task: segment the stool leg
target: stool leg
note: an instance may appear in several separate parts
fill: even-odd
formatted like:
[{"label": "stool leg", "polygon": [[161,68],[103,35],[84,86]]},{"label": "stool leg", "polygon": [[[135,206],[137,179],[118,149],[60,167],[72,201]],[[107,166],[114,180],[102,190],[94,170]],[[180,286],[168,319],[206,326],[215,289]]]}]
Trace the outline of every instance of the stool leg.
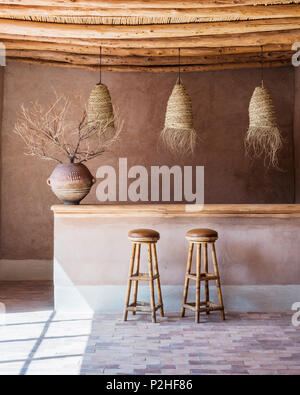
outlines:
[{"label": "stool leg", "polygon": [[197,243],[197,251],[196,270],[196,277],[197,275],[196,284],[196,301],[195,322],[198,323],[199,323],[200,319],[200,288],[201,264],[201,244],[199,243]]},{"label": "stool leg", "polygon": [[[136,266],[136,274],[139,275],[140,259],[140,252],[141,244],[139,243],[137,243],[137,247],[136,258],[137,259]],[[138,281],[135,281],[134,284],[133,302],[134,303],[138,302],[137,301],[138,283]],[[137,313],[134,311],[131,313],[134,315]]]},{"label": "stool leg", "polygon": [[156,243],[153,243],[152,246],[154,262],[154,265],[155,275],[158,275],[158,279],[157,277],[156,282],[158,297],[158,301],[161,307],[160,308],[160,313],[161,317],[164,317],[164,313],[163,306],[161,288],[160,281],[158,264],[157,257],[156,247]]},{"label": "stool leg", "polygon": [[185,313],[184,303],[185,305],[187,301],[188,292],[189,280],[189,279],[187,276],[187,274],[190,274],[191,266],[192,262],[193,248],[194,244],[191,242],[190,241],[189,250],[187,264],[187,265],[185,281],[184,289],[182,306],[181,313],[181,317],[184,317]]},{"label": "stool leg", "polygon": [[[204,243],[204,271],[207,275],[208,273],[208,265],[207,248],[207,243]],[[206,281],[205,282],[205,293],[206,307],[210,307],[208,306],[209,298],[209,284],[208,280]],[[206,314],[209,314],[209,310],[208,311],[207,309]]]},{"label": "stool leg", "polygon": [[155,323],[156,323],[156,314],[155,305],[154,286],[153,273],[152,264],[152,260],[151,243],[148,243],[147,247],[148,249],[148,261],[149,267],[150,285],[150,298],[151,302],[152,318],[152,322]]},{"label": "stool leg", "polygon": [[218,297],[219,303],[222,308],[221,312],[221,316],[222,320],[225,320],[225,317],[223,300],[222,296],[220,279],[218,267],[216,254],[215,247],[214,243],[212,243],[212,256],[215,274],[217,277],[216,283],[217,287]]},{"label": "stool leg", "polygon": [[129,305],[131,288],[132,282],[131,277],[133,273],[133,269],[134,265],[136,248],[136,243],[133,243],[132,249],[132,253],[131,258],[129,272],[129,276],[127,290],[126,298],[126,302],[124,314],[124,321],[127,321],[128,312],[127,308]]}]

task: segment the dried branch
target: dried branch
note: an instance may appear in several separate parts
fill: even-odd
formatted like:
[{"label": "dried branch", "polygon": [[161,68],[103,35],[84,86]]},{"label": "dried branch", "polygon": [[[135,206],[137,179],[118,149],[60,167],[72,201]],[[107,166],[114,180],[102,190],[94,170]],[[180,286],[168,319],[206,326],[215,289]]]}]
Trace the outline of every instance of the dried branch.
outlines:
[{"label": "dried branch", "polygon": [[[122,128],[116,119],[111,119],[106,122],[100,121],[88,122],[85,110],[78,125],[73,119],[73,114],[70,113],[71,103],[69,99],[65,96],[56,96],[56,99],[48,109],[43,108],[38,102],[33,103],[28,107],[22,106],[14,131],[24,142],[26,149],[25,154],[38,157],[47,160],[53,160],[59,163],[63,163],[63,158],[67,158],[72,163],[82,163],[90,160],[104,153],[118,138]],[[116,129],[110,125],[117,125]]]}]

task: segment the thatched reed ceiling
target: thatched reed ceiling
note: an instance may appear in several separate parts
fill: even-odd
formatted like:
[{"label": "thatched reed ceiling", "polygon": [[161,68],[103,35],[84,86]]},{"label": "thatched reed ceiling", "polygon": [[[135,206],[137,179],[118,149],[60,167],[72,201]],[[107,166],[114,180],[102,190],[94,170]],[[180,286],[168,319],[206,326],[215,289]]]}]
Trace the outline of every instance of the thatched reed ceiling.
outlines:
[{"label": "thatched reed ceiling", "polygon": [[300,41],[300,0],[155,0],[150,1],[136,0],[127,1],[117,0],[103,1],[75,0],[71,1],[59,0],[39,0],[33,1],[16,0],[12,1],[0,1],[0,40],[5,44],[8,58],[15,59],[26,62],[68,67],[79,67],[97,69],[99,62],[99,46],[102,47],[104,69],[123,71],[174,71],[178,63],[177,52],[181,47],[183,69],[187,71],[224,69],[229,68],[256,67],[260,66],[260,51],[263,44],[265,66],[282,66],[291,64],[292,44]]}]

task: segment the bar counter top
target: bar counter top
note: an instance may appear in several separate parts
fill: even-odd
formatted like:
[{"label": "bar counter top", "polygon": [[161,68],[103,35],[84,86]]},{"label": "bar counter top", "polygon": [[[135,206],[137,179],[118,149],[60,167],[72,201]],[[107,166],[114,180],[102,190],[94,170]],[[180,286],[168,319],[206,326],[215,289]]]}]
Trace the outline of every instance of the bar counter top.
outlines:
[{"label": "bar counter top", "polygon": [[300,217],[300,204],[206,204],[202,206],[195,204],[140,204],[106,205],[102,204],[94,205],[53,205],[51,208],[56,217],[61,216],[67,217],[72,216],[122,217],[168,217],[172,218],[177,217],[230,217],[270,217],[279,218]]}]

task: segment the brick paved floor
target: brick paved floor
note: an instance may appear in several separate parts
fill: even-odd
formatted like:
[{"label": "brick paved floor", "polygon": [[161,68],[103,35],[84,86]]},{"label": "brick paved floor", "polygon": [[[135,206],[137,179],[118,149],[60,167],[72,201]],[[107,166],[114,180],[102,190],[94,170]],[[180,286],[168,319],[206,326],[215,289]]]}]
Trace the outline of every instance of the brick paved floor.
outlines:
[{"label": "brick paved floor", "polygon": [[169,314],[157,324],[152,324],[146,315],[129,316],[129,322],[123,323],[121,314],[67,314],[53,312],[53,298],[52,285],[45,283],[0,283],[0,302],[5,303],[7,314],[0,314],[0,374],[216,374],[300,374],[300,328],[291,326],[291,313],[253,314],[227,314],[227,321],[221,322],[218,312],[201,316],[202,324],[194,324],[192,315],[181,320],[177,314]]}]

